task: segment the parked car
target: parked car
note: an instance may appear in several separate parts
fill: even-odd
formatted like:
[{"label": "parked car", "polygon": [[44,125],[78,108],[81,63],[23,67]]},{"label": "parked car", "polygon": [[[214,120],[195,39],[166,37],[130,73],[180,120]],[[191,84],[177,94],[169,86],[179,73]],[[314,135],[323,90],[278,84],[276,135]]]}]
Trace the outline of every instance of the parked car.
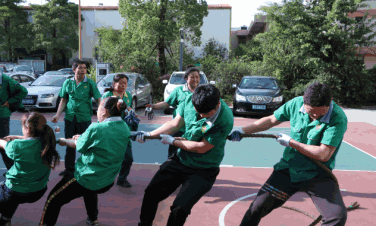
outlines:
[{"label": "parked car", "polygon": [[[166,100],[174,89],[177,87],[185,85],[187,81],[184,79],[185,71],[176,71],[172,73],[169,80],[163,80],[162,82],[163,84],[167,84],[164,91],[164,99],[166,102]],[[206,75],[201,71],[199,74],[200,74],[200,84],[207,84],[208,82]],[[174,109],[172,106],[164,111],[165,114],[172,113]],[[210,84],[215,84],[215,81],[210,81]]]},{"label": "parked car", "polygon": [[9,75],[8,76],[10,77],[18,82],[18,83],[26,88],[28,88],[31,83],[36,79],[28,74],[24,73],[13,73]]},{"label": "parked car", "polygon": [[8,72],[5,66],[1,65],[0,66],[0,74],[7,73]]},{"label": "parked car", "polygon": [[28,95],[22,100],[23,106],[24,104],[25,109],[39,109],[43,108],[48,109],[57,109],[59,105],[60,101],[60,97],[58,95],[60,91],[65,80],[75,76],[69,75],[45,75],[38,78],[28,86],[27,91],[28,89]]},{"label": "parked car", "polygon": [[68,73],[60,71],[48,71],[43,74],[44,75],[68,75],[66,74],[70,75]]},{"label": "parked car", "polygon": [[72,68],[62,68],[64,69],[60,69],[57,71],[66,72],[64,73],[68,74],[74,75],[74,72]]},{"label": "parked car", "polygon": [[[147,104],[152,103],[152,94],[153,92],[151,83],[142,75],[137,73],[132,73],[124,72],[121,74],[126,74],[129,79],[127,89],[126,91],[130,92],[132,96],[132,108],[135,109],[138,107],[143,106]],[[97,84],[100,94],[103,95],[105,88],[109,88],[113,82],[113,78],[117,73],[110,73],[112,74],[107,74],[104,78],[100,80]],[[92,98],[93,110],[97,110],[98,106],[94,98]]]},{"label": "parked car", "polygon": [[256,76],[245,76],[241,81],[238,86],[234,83],[232,88],[236,88],[235,94],[233,98],[233,111],[234,115],[236,114],[251,115],[270,115],[284,103],[284,99],[282,93],[282,89],[279,85],[277,81],[274,77]]},{"label": "parked car", "polygon": [[12,68],[8,70],[10,71],[8,72],[13,73],[25,73],[30,75],[35,78],[37,78],[37,76],[36,76],[34,68],[32,66],[24,65],[17,65]]}]

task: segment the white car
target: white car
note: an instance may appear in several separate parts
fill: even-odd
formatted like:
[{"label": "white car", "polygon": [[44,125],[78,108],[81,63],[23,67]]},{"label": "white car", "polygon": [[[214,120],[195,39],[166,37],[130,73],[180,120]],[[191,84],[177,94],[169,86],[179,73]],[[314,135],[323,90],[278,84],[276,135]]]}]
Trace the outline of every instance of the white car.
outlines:
[{"label": "white car", "polygon": [[35,80],[35,78],[28,74],[24,73],[19,73],[15,72],[17,73],[8,74],[8,76],[17,81],[18,83],[26,88],[28,88],[31,83]]},{"label": "white car", "polygon": [[60,91],[65,80],[74,77],[73,75],[43,75],[38,78],[28,86],[27,91],[28,89],[28,95],[22,100],[23,106],[24,104],[25,109],[39,109],[43,108],[48,109],[57,109],[59,105],[61,99],[58,95]]},{"label": "white car", "polygon": [[8,74],[17,73],[24,73],[28,74],[33,77],[36,78],[38,77],[36,76],[35,71],[33,67],[28,65],[17,65],[7,71],[11,72]]},{"label": "white car", "polygon": [[[176,71],[172,73],[170,78],[168,82],[168,80],[163,80],[162,82],[163,84],[167,84],[164,91],[164,102],[168,98],[172,91],[177,87],[185,85],[187,81],[184,79],[185,71]],[[208,82],[206,75],[201,71],[200,72],[200,85],[203,84],[207,84]],[[172,112],[174,108],[173,107],[169,107],[171,108],[165,110],[165,115],[166,113],[170,113]],[[215,84],[215,81],[210,81],[210,84]]]}]

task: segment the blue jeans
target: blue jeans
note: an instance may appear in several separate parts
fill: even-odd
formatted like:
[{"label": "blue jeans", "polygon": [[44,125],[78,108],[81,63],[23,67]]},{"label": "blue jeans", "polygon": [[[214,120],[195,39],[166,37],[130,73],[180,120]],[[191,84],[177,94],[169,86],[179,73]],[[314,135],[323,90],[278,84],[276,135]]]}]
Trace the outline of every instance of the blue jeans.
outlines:
[{"label": "blue jeans", "polygon": [[121,165],[121,168],[119,173],[118,180],[117,182],[120,183],[124,182],[127,180],[127,176],[129,175],[131,167],[133,162],[133,158],[132,149],[131,145],[128,145],[125,154],[123,161]]},{"label": "blue jeans", "polygon": [[[9,135],[10,127],[10,118],[0,118],[0,138],[1,138],[5,137]],[[8,170],[13,166],[14,162],[14,161],[7,156],[4,149],[0,148],[0,153],[3,159],[5,165]]]},{"label": "blue jeans", "polygon": [[[77,122],[77,119],[75,115],[73,121],[71,121],[64,119],[65,125],[65,138],[71,138],[75,135],[84,133],[86,129],[90,126],[91,122],[92,121],[82,122]],[[67,146],[66,150],[65,161],[65,169],[69,172],[73,173],[75,170],[76,150]]]},{"label": "blue jeans", "polygon": [[0,212],[2,216],[11,219],[16,211],[18,207],[19,204],[28,203],[33,203],[39,200],[44,194],[47,190],[47,187],[39,191],[34,192],[22,193],[14,191],[13,191],[6,186],[4,181],[0,187]]}]

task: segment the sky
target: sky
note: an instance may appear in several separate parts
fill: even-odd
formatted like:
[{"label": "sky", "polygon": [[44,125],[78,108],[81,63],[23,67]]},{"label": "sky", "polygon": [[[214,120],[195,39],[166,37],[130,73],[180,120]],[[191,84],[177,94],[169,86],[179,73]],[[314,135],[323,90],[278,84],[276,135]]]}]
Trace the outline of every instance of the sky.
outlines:
[{"label": "sky", "polygon": [[[267,5],[274,2],[278,3],[282,0],[268,0],[270,1],[262,0],[207,0],[208,5],[223,4],[229,4],[232,8],[232,17],[231,28],[238,28],[244,25],[248,27],[253,20],[254,19],[254,15],[258,13],[258,9],[260,6]],[[98,6],[100,2],[105,6],[117,6],[119,1],[117,0],[81,0],[81,6]],[[26,2],[20,5],[39,4],[43,4],[47,1],[43,0],[26,0]],[[69,1],[78,4],[79,0],[71,0]]]}]

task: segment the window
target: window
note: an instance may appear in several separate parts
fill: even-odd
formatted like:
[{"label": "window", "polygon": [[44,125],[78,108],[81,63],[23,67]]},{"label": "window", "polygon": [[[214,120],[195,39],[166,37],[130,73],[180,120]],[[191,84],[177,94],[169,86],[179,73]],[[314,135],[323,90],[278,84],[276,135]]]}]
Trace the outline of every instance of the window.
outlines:
[{"label": "window", "polygon": [[20,77],[21,83],[33,81],[29,76],[24,75],[20,75]]},{"label": "window", "polygon": [[12,78],[13,79],[19,83],[20,83],[20,80],[18,75],[13,75]]}]

